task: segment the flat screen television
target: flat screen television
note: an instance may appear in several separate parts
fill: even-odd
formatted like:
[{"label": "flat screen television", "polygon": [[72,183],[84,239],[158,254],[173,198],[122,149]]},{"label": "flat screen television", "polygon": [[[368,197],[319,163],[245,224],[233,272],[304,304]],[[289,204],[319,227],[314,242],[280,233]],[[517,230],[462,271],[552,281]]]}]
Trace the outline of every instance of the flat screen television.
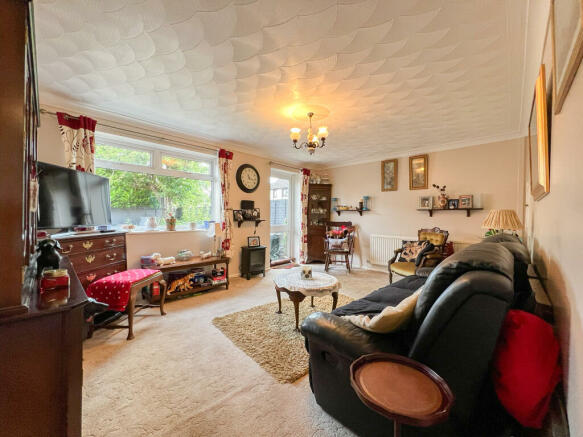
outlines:
[{"label": "flat screen television", "polygon": [[95,226],[111,224],[111,218],[109,180],[103,177],[38,161],[37,165],[39,184],[38,229],[45,229],[70,228],[76,226]]}]

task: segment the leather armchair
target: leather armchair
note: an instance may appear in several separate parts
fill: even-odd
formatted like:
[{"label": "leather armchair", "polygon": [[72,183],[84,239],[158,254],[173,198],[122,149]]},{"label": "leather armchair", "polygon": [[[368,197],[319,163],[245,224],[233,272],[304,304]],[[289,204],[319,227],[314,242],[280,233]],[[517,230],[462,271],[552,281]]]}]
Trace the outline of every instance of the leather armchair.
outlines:
[{"label": "leather armchair", "polygon": [[389,283],[392,283],[393,277],[393,273],[403,277],[411,276],[416,274],[418,268],[434,267],[438,264],[445,258],[444,253],[444,249],[449,235],[448,231],[436,227],[431,229],[420,229],[418,232],[418,241],[428,241],[434,245],[434,249],[424,254],[418,263],[410,261],[398,261],[404,248],[395,249],[394,256],[388,261]]},{"label": "leather armchair", "polygon": [[[449,421],[428,429],[404,427],[403,434],[409,436],[424,435],[447,436],[486,435],[476,428],[476,415],[494,415],[491,409],[481,407],[484,392],[489,380],[489,367],[503,320],[513,301],[514,257],[509,250],[500,245],[488,244],[477,244],[451,256],[437,266],[428,277],[416,306],[414,317],[407,330],[388,334],[377,334],[362,330],[335,314],[315,313],[305,319],[301,328],[310,356],[310,384],[319,405],[327,412],[361,436],[391,436],[392,422],[364,406],[350,386],[349,367],[353,360],[362,355],[377,352],[386,352],[408,356],[430,367],[446,380],[456,398]],[[382,290],[387,296],[404,289],[400,284],[411,283],[411,294],[422,280],[406,278]],[[342,307],[335,311],[344,315]],[[369,296],[378,296],[378,291]]]}]

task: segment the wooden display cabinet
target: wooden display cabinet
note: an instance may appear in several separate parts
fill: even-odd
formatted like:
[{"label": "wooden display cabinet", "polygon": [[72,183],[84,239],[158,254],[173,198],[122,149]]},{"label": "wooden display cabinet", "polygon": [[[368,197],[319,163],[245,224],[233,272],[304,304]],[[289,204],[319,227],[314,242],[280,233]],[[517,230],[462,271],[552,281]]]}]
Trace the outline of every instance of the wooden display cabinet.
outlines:
[{"label": "wooden display cabinet", "polygon": [[331,204],[331,184],[310,184],[308,198],[308,209],[307,213],[308,219],[308,251],[307,262],[320,261],[325,262],[324,249],[325,223],[330,220]]}]

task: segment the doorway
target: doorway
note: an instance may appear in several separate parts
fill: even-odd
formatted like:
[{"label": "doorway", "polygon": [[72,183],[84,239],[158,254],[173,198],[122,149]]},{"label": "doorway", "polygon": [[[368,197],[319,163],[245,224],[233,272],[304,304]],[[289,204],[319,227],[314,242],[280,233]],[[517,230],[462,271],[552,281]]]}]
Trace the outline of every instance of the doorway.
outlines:
[{"label": "doorway", "polygon": [[270,186],[270,257],[272,263],[293,258],[294,248],[293,228],[295,215],[294,204],[294,187],[293,180],[294,174],[289,172],[276,169],[271,169]]}]

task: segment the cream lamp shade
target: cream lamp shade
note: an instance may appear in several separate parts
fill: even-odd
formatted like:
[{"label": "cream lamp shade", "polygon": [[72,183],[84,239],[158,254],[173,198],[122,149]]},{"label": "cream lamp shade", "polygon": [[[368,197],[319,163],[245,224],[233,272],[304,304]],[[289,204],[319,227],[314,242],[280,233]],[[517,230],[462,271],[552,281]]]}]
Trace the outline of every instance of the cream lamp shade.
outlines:
[{"label": "cream lamp shade", "polygon": [[514,231],[522,229],[522,224],[518,216],[514,210],[504,209],[494,209],[490,210],[486,218],[483,222],[481,227],[484,229],[505,230],[512,230]]}]

